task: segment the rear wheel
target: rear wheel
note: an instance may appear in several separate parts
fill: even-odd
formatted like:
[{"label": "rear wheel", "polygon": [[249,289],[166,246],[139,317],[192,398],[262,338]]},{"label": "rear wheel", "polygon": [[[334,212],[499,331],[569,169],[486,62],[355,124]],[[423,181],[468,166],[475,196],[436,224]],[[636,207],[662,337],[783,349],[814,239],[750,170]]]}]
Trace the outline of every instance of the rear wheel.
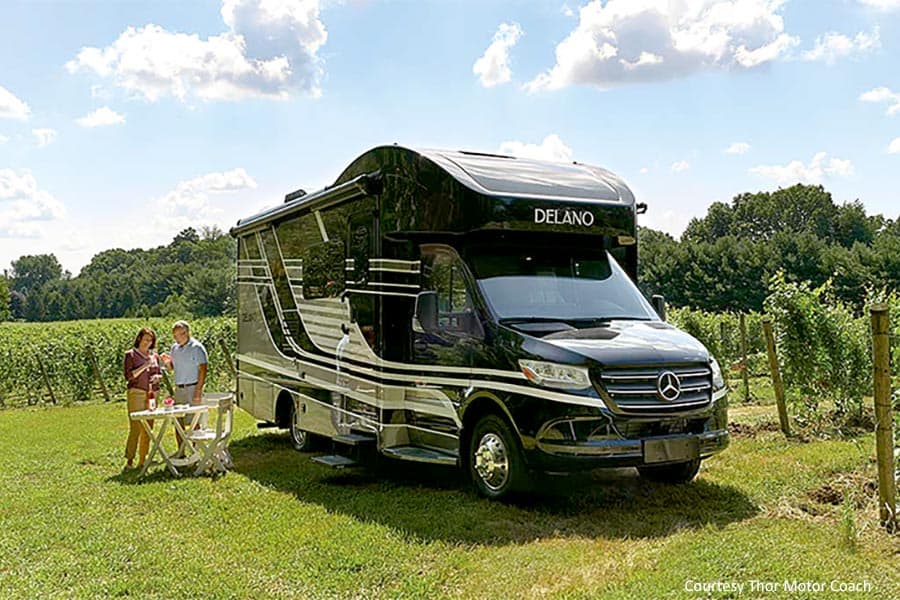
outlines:
[{"label": "rear wheel", "polygon": [[699,470],[701,460],[698,458],[685,462],[675,463],[666,465],[638,467],[638,471],[643,478],[662,483],[677,484],[688,483],[695,477]]},{"label": "rear wheel", "polygon": [[314,449],[315,440],[314,435],[309,432],[302,429],[300,421],[300,413],[296,409],[296,403],[291,404],[289,425],[291,441],[293,448],[300,452],[308,452]]},{"label": "rear wheel", "polygon": [[507,423],[498,416],[490,414],[483,417],[476,423],[471,436],[467,455],[468,472],[477,492],[482,496],[493,499],[503,498],[514,492],[521,491],[527,487],[528,475],[517,438]]}]

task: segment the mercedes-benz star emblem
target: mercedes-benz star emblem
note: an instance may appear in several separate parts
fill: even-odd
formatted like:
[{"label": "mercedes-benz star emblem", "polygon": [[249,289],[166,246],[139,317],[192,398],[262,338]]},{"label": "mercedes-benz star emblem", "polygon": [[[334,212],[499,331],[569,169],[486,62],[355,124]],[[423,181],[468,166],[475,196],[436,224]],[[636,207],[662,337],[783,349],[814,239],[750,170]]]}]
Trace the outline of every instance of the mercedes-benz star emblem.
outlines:
[{"label": "mercedes-benz star emblem", "polygon": [[659,376],[657,380],[657,388],[658,396],[663,400],[670,402],[677,400],[681,392],[681,386],[680,381],[677,375],[671,371],[664,371]]}]

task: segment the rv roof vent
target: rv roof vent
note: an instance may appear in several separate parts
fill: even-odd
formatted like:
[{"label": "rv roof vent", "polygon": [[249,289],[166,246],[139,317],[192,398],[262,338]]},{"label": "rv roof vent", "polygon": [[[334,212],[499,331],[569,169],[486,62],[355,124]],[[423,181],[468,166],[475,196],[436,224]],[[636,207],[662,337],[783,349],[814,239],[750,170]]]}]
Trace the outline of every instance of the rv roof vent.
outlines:
[{"label": "rv roof vent", "polygon": [[285,195],[284,203],[286,203],[291,201],[302,197],[306,195],[306,191],[302,189],[297,190],[292,192]]}]

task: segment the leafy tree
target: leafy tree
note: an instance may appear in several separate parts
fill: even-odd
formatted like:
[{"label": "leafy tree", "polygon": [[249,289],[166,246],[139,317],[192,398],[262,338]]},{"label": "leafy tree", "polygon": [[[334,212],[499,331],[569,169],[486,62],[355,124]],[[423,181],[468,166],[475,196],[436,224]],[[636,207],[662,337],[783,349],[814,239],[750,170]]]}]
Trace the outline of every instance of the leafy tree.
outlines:
[{"label": "leafy tree", "polygon": [[233,311],[236,297],[236,287],[229,269],[227,273],[223,273],[221,269],[208,268],[196,270],[185,283],[185,296],[190,311],[193,315],[202,317],[222,315]]},{"label": "leafy tree", "polygon": [[200,237],[197,231],[194,228],[190,227],[183,230],[176,235],[173,241],[173,245],[177,245],[180,243],[185,242],[196,243],[200,241]]},{"label": "leafy tree", "polygon": [[38,290],[43,284],[63,277],[63,270],[55,255],[49,254],[44,255],[24,256],[12,262],[12,278],[13,282],[12,289],[28,296],[31,291]]},{"label": "leafy tree", "polygon": [[0,322],[9,320],[11,316],[10,307],[10,291],[7,279],[5,275],[0,277]]},{"label": "leafy tree", "polygon": [[24,294],[15,290],[11,290],[9,296],[9,305],[10,315],[12,319],[19,320],[25,319],[25,310],[26,298]]},{"label": "leafy tree", "polygon": [[709,214],[703,219],[695,219],[690,222],[684,234],[685,239],[712,243],[719,237],[729,235],[756,240],[768,240],[780,232],[809,232],[818,237],[830,240],[834,238],[838,212],[830,194],[821,186],[815,186],[798,184],[772,192],[743,193],[735,196],[730,206],[723,203],[716,203],[710,207]]},{"label": "leafy tree", "polygon": [[639,231],[640,249],[639,281],[646,294],[663,292],[675,306],[689,306],[710,311],[725,310],[761,310],[770,278],[780,270],[786,282],[808,282],[814,289],[831,280],[830,294],[856,311],[862,308],[867,289],[874,285],[900,290],[900,222],[888,221],[880,215],[868,216],[859,200],[840,205],[834,203],[830,194],[820,186],[796,185],[772,192],[745,193],[735,196],[731,203],[713,203],[704,217],[692,219],[679,242],[658,232]]}]

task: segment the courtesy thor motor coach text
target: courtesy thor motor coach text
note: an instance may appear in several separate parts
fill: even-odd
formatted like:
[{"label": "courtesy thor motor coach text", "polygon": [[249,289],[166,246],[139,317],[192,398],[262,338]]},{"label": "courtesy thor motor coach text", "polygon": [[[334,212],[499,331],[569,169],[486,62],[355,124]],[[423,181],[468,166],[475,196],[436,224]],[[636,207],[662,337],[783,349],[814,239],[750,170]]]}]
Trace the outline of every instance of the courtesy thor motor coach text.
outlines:
[{"label": "courtesy thor motor coach text", "polygon": [[396,459],[461,467],[481,494],[495,499],[528,488],[530,474],[539,471],[563,472],[601,467],[635,466],[643,477],[670,482],[691,481],[703,461],[728,446],[726,389],[719,365],[700,342],[665,322],[661,296],[651,306],[635,285],[638,258],[637,217],[642,208],[622,180],[602,168],[459,151],[413,150],[394,145],[374,148],[353,161],[330,187],[313,193],[291,192],[279,206],[241,220],[230,232],[238,239],[238,403],[258,420],[289,429],[294,447],[303,451],[334,449],[312,459],[333,466],[349,466],[377,453]]}]

